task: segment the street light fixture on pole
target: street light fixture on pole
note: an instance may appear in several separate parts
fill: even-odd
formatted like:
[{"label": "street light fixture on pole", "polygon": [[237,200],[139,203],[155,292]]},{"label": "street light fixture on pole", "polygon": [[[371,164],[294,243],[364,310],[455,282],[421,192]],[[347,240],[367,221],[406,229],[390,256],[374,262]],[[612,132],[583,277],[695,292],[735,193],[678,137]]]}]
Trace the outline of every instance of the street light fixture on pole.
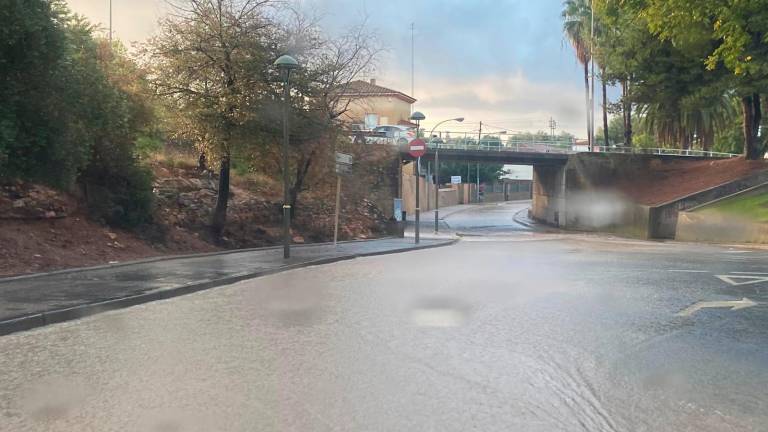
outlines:
[{"label": "street light fixture on pole", "polygon": [[298,61],[289,55],[283,55],[276,60],[274,64],[278,69],[282,71],[284,80],[283,97],[283,139],[282,160],[283,182],[283,233],[284,259],[290,258],[290,227],[291,207],[289,203],[290,198],[289,196],[288,159],[289,137],[289,114],[290,78],[291,72],[299,67]]},{"label": "street light fixture on pole", "polygon": [[[439,143],[435,150],[435,223],[434,230],[436,234],[438,231],[439,215]],[[465,121],[463,117],[458,117],[440,122],[434,126],[429,135],[429,142],[431,143],[433,136],[433,134],[437,127],[443,124],[452,121],[461,122]]]},{"label": "street light fixture on pole", "polygon": [[[420,157],[418,157],[414,166],[414,174],[416,182],[415,201],[415,242],[417,245],[420,241],[420,204],[419,179]],[[420,122],[426,118],[425,115],[418,111],[415,111],[410,117],[411,120],[416,122],[416,134],[418,139],[419,134]]]}]

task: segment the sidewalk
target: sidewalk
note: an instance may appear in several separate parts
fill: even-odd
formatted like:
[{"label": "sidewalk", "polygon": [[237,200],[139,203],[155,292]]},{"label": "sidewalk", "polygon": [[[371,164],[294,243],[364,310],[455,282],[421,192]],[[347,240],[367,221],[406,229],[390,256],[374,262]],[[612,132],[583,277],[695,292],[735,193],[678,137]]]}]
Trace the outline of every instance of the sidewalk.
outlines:
[{"label": "sidewalk", "polygon": [[455,240],[435,240],[425,239],[417,246],[412,239],[391,239],[344,242],[335,247],[331,244],[292,246],[292,257],[284,261],[282,247],[257,249],[172,258],[151,259],[137,262],[0,279],[0,335],[79,318],[105,311],[177,296],[286,270],[362,257],[452,245]]}]

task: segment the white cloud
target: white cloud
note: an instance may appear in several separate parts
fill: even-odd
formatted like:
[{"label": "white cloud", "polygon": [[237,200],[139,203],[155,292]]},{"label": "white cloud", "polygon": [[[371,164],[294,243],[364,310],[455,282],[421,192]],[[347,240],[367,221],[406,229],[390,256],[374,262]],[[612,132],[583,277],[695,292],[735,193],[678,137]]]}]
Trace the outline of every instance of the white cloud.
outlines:
[{"label": "white cloud", "polygon": [[[447,75],[430,77],[417,76],[415,94],[417,100],[416,109],[428,116],[423,125],[431,127],[440,120],[462,116],[466,118],[465,124],[454,123],[444,126],[451,130],[462,131],[477,130],[481,120],[486,126],[490,132],[502,128],[512,131],[530,131],[547,130],[550,117],[554,118],[559,124],[558,130],[566,130],[579,136],[586,136],[586,122],[584,92],[569,83],[531,81],[521,71],[508,74],[480,75],[471,79]],[[410,76],[396,73],[384,73],[379,82],[384,85],[410,94]]]},{"label": "white cloud", "polygon": [[[581,137],[586,137],[584,94],[578,79],[580,72],[569,53],[559,52],[560,60],[548,63],[535,56],[512,56],[516,69],[509,69],[510,64],[477,63],[462,55],[439,55],[434,58],[419,56],[416,66],[416,108],[426,114],[425,126],[430,127],[440,120],[460,116],[467,117],[464,124],[450,124],[451,130],[463,131],[476,130],[480,121],[488,125],[498,126],[513,131],[528,131],[547,130],[550,116],[559,122],[559,130],[566,130]],[[143,41],[155,31],[158,19],[169,10],[165,0],[113,0],[113,26],[116,37],[128,42]],[[380,62],[379,84],[410,94],[410,51],[392,49]],[[106,30],[109,20],[109,0],[67,0],[73,11],[84,15],[95,24],[101,24]],[[545,34],[559,34],[559,2],[541,6],[540,12],[526,4],[520,11],[553,19]],[[461,20],[463,38],[486,36],[496,41],[495,32],[488,29],[486,22],[470,26],[471,21]],[[541,36],[536,33],[537,42],[522,39],[506,48],[526,49],[533,53],[549,52]],[[405,29],[409,22],[405,20],[397,24],[404,30],[389,39],[395,38],[401,47],[410,46],[410,35]],[[354,13],[335,0],[326,5],[328,12],[335,10],[345,16]],[[463,52],[463,47],[458,46],[453,38],[447,47]],[[462,9],[455,5],[446,11],[459,15]],[[466,67],[468,61],[477,66],[477,75],[470,72],[474,69]],[[445,23],[452,30],[457,25]],[[533,76],[539,69],[543,75]],[[430,50],[438,50],[439,46],[432,46]],[[493,48],[494,58],[499,50]],[[398,8],[394,13],[403,14]],[[445,19],[457,19],[452,15]]]}]

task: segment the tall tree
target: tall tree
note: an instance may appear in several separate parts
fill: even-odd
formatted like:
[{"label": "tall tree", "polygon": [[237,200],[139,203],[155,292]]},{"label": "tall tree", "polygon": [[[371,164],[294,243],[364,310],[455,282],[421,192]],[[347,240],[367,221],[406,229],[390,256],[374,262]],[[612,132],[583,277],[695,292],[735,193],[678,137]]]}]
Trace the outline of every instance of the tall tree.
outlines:
[{"label": "tall tree", "polygon": [[3,2],[0,12],[0,83],[0,177],[18,177],[42,181],[61,186],[71,186],[77,172],[87,160],[88,140],[83,140],[85,145],[78,145],[84,130],[74,127],[79,121],[73,110],[85,108],[82,104],[73,105],[65,99],[80,100],[83,74],[77,74],[77,68],[83,64],[73,60],[78,48],[67,35],[67,26],[71,17],[63,4],[44,0]]},{"label": "tall tree", "polygon": [[149,107],[143,79],[134,64],[120,51],[95,35],[94,27],[82,17],[71,13],[64,2],[52,0],[6,1],[0,9],[0,83],[0,176],[43,182],[67,189],[79,186],[86,197],[90,216],[113,225],[130,226],[148,222],[151,217],[151,175],[139,165],[135,155],[136,141],[152,122],[153,114]]},{"label": "tall tree", "polygon": [[762,123],[762,93],[768,85],[768,8],[765,1],[699,0],[646,0],[641,2],[640,12],[648,19],[649,28],[663,40],[669,40],[681,47],[699,46],[703,43],[708,43],[710,48],[706,54],[704,63],[708,71],[716,71],[722,66],[730,72],[730,76],[724,78],[735,91],[741,101],[744,147],[744,154],[747,159],[762,158],[766,150],[766,139],[759,134]]},{"label": "tall tree", "polygon": [[244,125],[248,120],[248,113],[256,111],[252,106],[261,104],[261,91],[267,84],[263,77],[273,54],[266,48],[270,33],[275,27],[267,15],[271,0],[176,0],[173,4],[174,12],[160,22],[160,34],[153,38],[143,52],[151,71],[151,80],[158,94],[166,98],[194,127],[184,132],[203,145],[206,152],[219,159],[219,183],[216,205],[211,218],[212,235],[217,239],[222,236],[226,221],[230,189],[230,171],[232,154],[244,141]]},{"label": "tall tree", "polygon": [[582,64],[584,71],[586,117],[587,119],[587,132],[591,141],[593,124],[591,112],[591,103],[589,77],[589,64],[592,56],[591,47],[591,39],[590,35],[592,15],[589,0],[565,0],[563,4],[563,10],[561,14],[563,21],[563,29],[565,36],[568,40],[573,48],[578,62]]}]

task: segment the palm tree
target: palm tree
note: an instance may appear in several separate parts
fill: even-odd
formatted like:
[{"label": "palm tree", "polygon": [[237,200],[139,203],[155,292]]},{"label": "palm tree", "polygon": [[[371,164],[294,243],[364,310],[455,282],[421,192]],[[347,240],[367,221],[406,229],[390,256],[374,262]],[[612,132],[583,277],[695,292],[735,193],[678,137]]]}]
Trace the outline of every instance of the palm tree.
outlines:
[{"label": "palm tree", "polygon": [[646,132],[652,134],[661,145],[670,145],[683,149],[689,149],[698,142],[702,150],[710,150],[713,143],[716,131],[725,129],[732,123],[738,112],[734,96],[728,93],[716,95],[693,94],[676,100],[667,99],[663,102],[654,102],[639,105],[638,114],[644,119],[642,126]]},{"label": "palm tree", "polygon": [[584,66],[584,75],[587,118],[587,131],[590,138],[590,147],[592,144],[591,139],[592,121],[590,111],[589,64],[592,55],[591,50],[591,38],[590,34],[591,20],[591,7],[588,0],[565,0],[563,3],[563,10],[561,14],[563,21],[563,29],[565,36],[575,50],[576,58]]}]

